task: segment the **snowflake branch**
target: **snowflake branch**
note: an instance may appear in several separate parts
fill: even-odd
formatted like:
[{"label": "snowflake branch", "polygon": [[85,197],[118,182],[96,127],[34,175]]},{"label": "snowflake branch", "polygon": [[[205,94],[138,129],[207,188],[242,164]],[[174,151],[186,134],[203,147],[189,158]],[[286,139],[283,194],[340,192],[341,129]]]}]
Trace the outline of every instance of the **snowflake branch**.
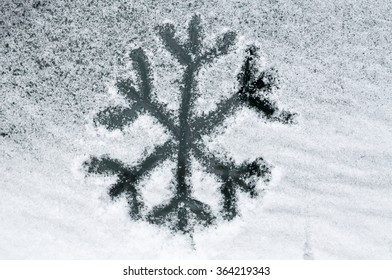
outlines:
[{"label": "snowflake branch", "polygon": [[194,119],[191,125],[191,129],[194,133],[195,137],[210,133],[213,129],[220,125],[225,121],[226,117],[232,114],[234,110],[241,106],[240,100],[237,95],[234,95],[229,98],[218,103],[217,108],[213,111],[204,116],[199,117]]},{"label": "snowflake branch", "polygon": [[274,101],[272,101],[267,97],[273,90],[274,88],[278,88],[278,78],[277,71],[273,68],[263,71],[256,77],[258,70],[256,65],[256,61],[258,57],[256,46],[250,46],[246,51],[247,55],[241,71],[237,78],[240,85],[240,89],[237,94],[244,103],[250,107],[255,109],[259,112],[263,112],[263,116],[267,119],[273,121],[278,121],[286,124],[293,122],[295,114],[285,111],[280,110]]},{"label": "snowflake branch", "polygon": [[88,167],[88,173],[92,173],[112,175],[119,175],[119,180],[110,190],[111,197],[117,197],[131,188],[139,182],[141,178],[151,171],[154,168],[172,155],[175,149],[175,145],[171,142],[167,142],[163,145],[158,147],[138,165],[132,168],[128,167],[119,160],[110,158],[106,155],[102,156],[101,158],[93,157],[88,161],[83,164]]},{"label": "snowflake branch", "polygon": [[133,85],[133,81],[129,79],[121,79],[116,82],[116,86],[119,92],[124,96],[130,101],[134,100],[138,100],[141,99],[141,98],[138,92]]},{"label": "snowflake branch", "polygon": [[[280,110],[276,104],[276,102],[269,99],[266,95],[272,91],[276,87],[275,80],[276,78],[271,75],[270,70],[263,71],[258,78],[251,77],[254,75],[247,74],[247,68],[239,75],[238,80],[243,83],[240,89],[237,94],[242,101],[251,108],[253,108],[257,111],[263,113],[263,117],[271,121],[276,121],[281,122],[285,124],[292,123],[296,114],[284,110]],[[263,95],[263,92],[268,93]],[[248,66],[248,63],[244,64]]]},{"label": "snowflake branch", "polygon": [[138,111],[133,109],[128,108],[119,106],[109,107],[104,110],[99,112],[94,119],[95,124],[99,123],[104,126],[109,130],[119,129],[123,129],[123,127],[132,122],[136,119],[138,115]]},{"label": "snowflake branch", "polygon": [[135,68],[139,75],[140,83],[140,89],[138,93],[134,88],[129,86],[129,82],[123,83],[118,84],[118,87],[121,92],[123,92],[129,96],[131,100],[135,101],[136,109],[142,108],[149,113],[158,120],[171,131],[174,135],[178,137],[178,128],[175,126],[173,121],[164,113],[164,109],[162,107],[151,100],[152,90],[151,70],[148,58],[145,53],[141,48],[139,48],[132,51],[130,56],[133,61],[134,68]]},{"label": "snowflake branch", "polygon": [[192,17],[192,18],[189,25],[188,32],[189,37],[188,48],[191,53],[196,56],[198,56],[200,52],[202,45],[203,35],[203,31],[201,25],[201,19],[199,15],[196,15]]},{"label": "snowflake branch", "polygon": [[142,177],[147,173],[149,172],[159,164],[161,163],[170,157],[174,154],[178,146],[171,141],[167,141],[164,145],[155,148],[155,150],[148,156],[138,165],[134,168],[138,171],[135,174],[137,178],[141,178]]},{"label": "snowflake branch", "polygon": [[143,203],[141,198],[136,187],[135,181],[134,170],[124,165],[121,161],[115,159],[111,159],[106,155],[99,158],[93,157],[89,161],[84,163],[85,166],[88,166],[88,172],[93,173],[113,175],[117,174],[118,178],[115,184],[113,184],[109,190],[109,196],[113,199],[125,192],[127,196],[128,203],[130,207],[130,215],[135,219],[140,219],[140,212],[143,206]]},{"label": "snowflake branch", "polygon": [[87,172],[90,173],[102,174],[109,175],[113,175],[126,172],[129,170],[122,162],[116,159],[114,159],[110,158],[106,155],[103,156],[99,158],[97,157],[92,157],[87,161],[83,164],[86,169],[87,166]]},{"label": "snowflake branch", "polygon": [[133,86],[133,82],[129,79],[118,80],[116,84],[118,91],[130,101],[133,101],[132,108],[123,108],[119,106],[114,107],[110,107],[101,112],[97,116],[96,121],[105,126],[111,130],[119,128],[120,130],[126,125],[130,123],[136,119],[140,111],[145,111],[155,118],[171,132],[174,136],[178,138],[179,130],[170,117],[164,113],[164,108],[151,100],[152,88],[151,71],[147,56],[141,48],[139,48],[132,51],[130,55],[133,62],[134,67],[138,74],[140,81],[139,91]]},{"label": "snowflake branch", "polygon": [[233,176],[234,178],[236,175],[236,170],[235,166],[233,162],[224,162],[220,160],[212,154],[208,154],[208,155],[204,152],[195,144],[192,147],[192,149],[196,158],[197,159],[203,163],[206,168],[207,172],[213,173],[222,179],[228,178]]},{"label": "snowflake branch", "polygon": [[231,182],[240,187],[243,192],[248,192],[252,197],[258,195],[254,188],[256,187],[255,182],[256,180],[249,182],[244,181],[253,176],[257,178],[267,178],[270,173],[270,168],[268,164],[261,158],[256,159],[253,163],[245,163],[238,167],[232,162],[224,162],[220,160],[213,155],[210,154],[208,155],[204,152],[195,144],[192,147],[195,157],[206,166],[207,172],[213,173],[221,179],[225,183]]},{"label": "snowflake branch", "polygon": [[133,62],[133,66],[138,73],[140,78],[140,83],[139,98],[146,100],[150,100],[152,89],[151,70],[149,62],[147,57],[143,49],[139,48],[131,51],[130,56]]},{"label": "snowflake branch", "polygon": [[124,173],[120,173],[117,181],[109,190],[109,196],[113,199],[119,196],[123,193],[125,193],[130,208],[129,211],[130,216],[135,219],[140,219],[141,217],[140,213],[144,205],[143,200],[136,186],[136,182],[134,180],[133,174],[129,172]]},{"label": "snowflake branch", "polygon": [[235,166],[233,162],[224,163],[212,155],[206,155],[201,149],[194,145],[193,149],[195,157],[203,163],[207,167],[207,172],[213,173],[221,179],[223,183],[220,189],[221,193],[223,197],[223,201],[222,214],[225,219],[230,220],[234,218],[238,214],[237,205],[237,199],[236,190],[238,187],[243,191],[249,193],[253,197],[257,195],[254,184],[247,184],[242,178],[240,170]]},{"label": "snowflake branch", "polygon": [[138,106],[142,107],[145,111],[155,118],[164,126],[174,135],[176,139],[178,139],[180,134],[179,129],[176,125],[175,125],[173,120],[163,113],[163,108],[153,102],[136,102]]},{"label": "snowflake branch", "polygon": [[193,229],[196,224],[199,224],[205,226],[212,224],[215,218],[212,214],[209,206],[195,199],[188,197],[180,197],[176,196],[167,204],[161,205],[154,207],[147,217],[147,220],[151,223],[157,224],[161,225],[166,223],[170,226],[172,230],[178,231],[182,231],[184,233],[190,233]]},{"label": "snowflake branch", "polygon": [[223,124],[227,117],[244,104],[259,111],[263,111],[263,117],[271,121],[277,121],[285,124],[292,123],[296,114],[285,110],[279,110],[276,105],[276,103],[267,99],[263,99],[249,95],[244,91],[241,90],[229,98],[219,102],[216,109],[203,116],[194,119],[191,125],[194,135],[199,138],[203,135],[208,134],[217,127]]},{"label": "snowflake branch", "polygon": [[198,60],[202,63],[209,63],[213,61],[215,59],[222,55],[226,55],[229,51],[230,47],[234,45],[236,41],[236,33],[234,32],[226,32],[222,37],[217,40],[216,45],[216,46],[205,52]]},{"label": "snowflake branch", "polygon": [[[174,122],[169,116],[164,113],[164,109],[159,105],[154,102],[149,98],[142,99],[136,90],[132,90],[129,86],[129,80],[122,80],[117,83],[117,87],[120,92],[127,96],[135,102],[132,104],[132,108],[135,112],[145,111],[155,118],[171,132],[174,136],[178,137],[179,133],[179,129],[174,123]],[[144,93],[144,95],[150,95],[150,93]]]},{"label": "snowflake branch", "polygon": [[270,121],[276,121],[284,123],[292,123],[296,114],[283,110],[279,110],[275,102],[267,98],[267,94],[260,94],[263,93],[269,93],[276,87],[277,79],[275,70],[271,69],[261,72],[257,78],[256,75],[257,71],[255,61],[257,57],[256,48],[253,46],[247,49],[248,54],[241,71],[237,78],[240,85],[240,89],[234,95],[227,99],[220,102],[215,110],[207,114],[207,115],[195,118],[191,125],[195,136],[199,138],[203,134],[208,134],[215,128],[223,123],[227,116],[232,114],[234,110],[243,105],[256,109],[256,111],[263,113],[263,117]]},{"label": "snowflake branch", "polygon": [[228,220],[232,220],[238,213],[237,206],[237,202],[236,189],[234,185],[232,180],[228,179],[228,180],[224,182],[221,188],[221,192],[223,196],[223,207],[222,212],[221,210],[224,219]]},{"label": "snowflake branch", "polygon": [[174,26],[171,24],[166,24],[162,26],[158,26],[158,33],[162,39],[168,51],[183,65],[188,65],[192,62],[192,58],[191,57],[187,52],[186,48],[178,42],[178,41],[174,36],[175,31],[174,30]]}]

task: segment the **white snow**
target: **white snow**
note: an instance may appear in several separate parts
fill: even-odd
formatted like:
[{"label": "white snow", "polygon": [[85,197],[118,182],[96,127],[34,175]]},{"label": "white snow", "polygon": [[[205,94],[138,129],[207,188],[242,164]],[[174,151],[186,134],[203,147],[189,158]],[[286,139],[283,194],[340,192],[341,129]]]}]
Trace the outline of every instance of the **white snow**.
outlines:
[{"label": "white snow", "polygon": [[[89,7],[81,0],[69,4],[45,2],[45,6],[35,9],[28,3],[18,6],[10,1],[1,1],[0,8],[2,15],[0,53],[0,133],[10,134],[0,139],[0,259],[164,259],[168,258],[245,259],[392,259],[392,106],[391,1],[339,1],[282,1],[199,1],[102,1]],[[181,36],[186,36],[186,24],[194,13],[201,14],[203,27],[210,43],[225,30],[235,30],[241,38],[230,55],[206,67],[199,75],[201,97],[197,104],[207,111],[213,109],[215,102],[233,93],[236,86],[235,75],[241,65],[245,44],[255,42],[260,46],[262,65],[275,67],[282,77],[282,86],[275,98],[279,107],[299,113],[296,124],[290,126],[267,122],[248,109],[241,110],[227,120],[228,127],[211,137],[210,150],[229,155],[238,163],[261,156],[274,167],[272,179],[259,199],[251,199],[243,193],[239,199],[241,216],[230,222],[219,220],[217,225],[194,233],[193,242],[188,237],[142,221],[136,222],[130,219],[125,197],[112,201],[106,192],[116,178],[85,174],[81,163],[91,155],[107,154],[133,165],[171,136],[150,116],[141,116],[122,133],[93,127],[92,116],[105,107],[121,102],[112,86],[116,77],[127,75],[127,55],[134,44],[146,48],[154,73],[154,94],[173,114],[177,112],[179,99],[178,80],[183,69],[163,49],[153,27],[166,21],[173,22]],[[148,208],[170,197],[173,164],[166,161],[162,168],[158,168],[141,184]],[[203,169],[195,163],[193,177],[195,196],[212,205],[213,212],[219,211],[218,184],[215,177],[201,173]]]}]

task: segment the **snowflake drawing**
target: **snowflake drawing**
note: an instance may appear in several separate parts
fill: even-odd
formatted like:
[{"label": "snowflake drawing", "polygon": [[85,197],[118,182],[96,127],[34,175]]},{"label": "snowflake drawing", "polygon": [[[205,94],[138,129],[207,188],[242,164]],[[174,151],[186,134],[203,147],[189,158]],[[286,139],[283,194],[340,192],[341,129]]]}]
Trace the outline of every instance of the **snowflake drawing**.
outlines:
[{"label": "snowflake drawing", "polygon": [[[154,224],[167,225],[173,230],[191,234],[196,225],[207,226],[213,223],[216,218],[212,212],[210,206],[192,197],[192,186],[189,179],[191,175],[191,157],[195,158],[204,168],[206,172],[214,174],[221,182],[220,192],[222,196],[220,215],[227,220],[233,219],[239,212],[237,205],[237,192],[242,191],[255,198],[258,194],[256,186],[258,180],[268,181],[271,173],[271,166],[261,158],[238,165],[231,159],[224,160],[208,152],[202,140],[202,136],[211,134],[215,128],[222,126],[226,118],[245,105],[255,110],[267,121],[276,121],[286,124],[292,123],[295,114],[279,109],[274,101],[270,100],[271,93],[278,87],[276,71],[271,69],[260,72],[256,65],[258,57],[256,47],[252,45],[247,48],[242,67],[238,76],[239,90],[230,97],[218,103],[216,109],[201,116],[197,116],[192,112],[197,95],[197,75],[201,66],[209,64],[219,57],[226,55],[236,44],[236,32],[227,32],[217,39],[214,47],[204,50],[202,46],[203,34],[200,16],[196,15],[191,18],[187,31],[189,36],[186,43],[181,43],[175,34],[175,29],[172,23],[157,27],[157,31],[165,47],[170,53],[185,69],[180,82],[181,98],[178,117],[167,113],[164,107],[152,98],[153,80],[149,59],[142,48],[135,49],[129,54],[139,81],[138,88],[128,79],[118,80],[116,85],[119,93],[133,103],[128,107],[109,107],[97,114],[96,121],[110,130],[121,129],[132,122],[141,114],[149,114],[164,126],[171,135],[167,142],[159,146],[136,166],[130,166],[107,155],[92,157],[84,163],[88,173],[117,175],[117,182],[110,187],[109,195],[114,199],[122,195],[127,196],[130,216],[134,219],[142,219]],[[142,214],[144,207],[143,198],[140,193],[139,184],[155,168],[168,158],[176,162],[175,181],[175,193],[168,203],[156,206],[147,214]]]}]

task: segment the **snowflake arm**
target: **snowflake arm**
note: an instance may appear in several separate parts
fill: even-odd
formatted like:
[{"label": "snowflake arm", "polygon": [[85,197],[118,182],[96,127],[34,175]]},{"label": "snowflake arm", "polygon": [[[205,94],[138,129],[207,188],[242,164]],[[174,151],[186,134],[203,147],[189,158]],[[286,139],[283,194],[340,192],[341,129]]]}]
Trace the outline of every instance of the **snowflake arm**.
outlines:
[{"label": "snowflake arm", "polygon": [[240,89],[230,97],[218,103],[216,109],[206,115],[194,119],[191,125],[195,136],[206,134],[210,133],[214,128],[221,125],[225,121],[226,117],[230,115],[236,110],[242,106],[247,106],[254,109],[258,112],[262,113],[263,117],[270,121],[276,121],[284,123],[292,123],[296,114],[283,110],[279,110],[275,102],[269,99],[268,95],[277,87],[276,74],[273,69],[262,71],[258,77],[256,77],[257,70],[255,64],[255,60],[257,56],[255,47],[253,46],[247,49],[248,54],[241,71],[237,78],[240,85]]},{"label": "snowflake arm", "polygon": [[87,167],[87,172],[90,173],[102,174],[109,175],[113,175],[125,172],[129,170],[122,162],[116,159],[111,158],[106,155],[103,156],[99,158],[97,157],[91,157],[90,160],[84,163],[84,166]]},{"label": "snowflake arm", "polygon": [[102,111],[98,113],[95,119],[95,125],[100,124],[104,126],[109,130],[120,129],[122,130],[125,126],[134,121],[138,116],[138,111],[130,108],[119,106],[109,107]]},{"label": "snowflake arm", "polygon": [[251,196],[255,196],[256,194],[254,191],[254,181],[248,184],[245,180],[250,177],[254,175],[257,179],[268,177],[271,171],[269,165],[263,158],[259,157],[254,161],[250,163],[245,163],[237,167],[232,160],[227,161],[223,161],[211,154],[207,154],[198,146],[194,144],[193,149],[195,158],[201,162],[202,162],[208,172],[214,174],[220,178],[224,181],[226,181],[225,176],[230,177],[243,191],[248,192]]},{"label": "snowflake arm", "polygon": [[[256,79],[248,81],[241,79],[241,76],[245,76],[245,74],[240,74],[238,79],[242,84],[240,89],[236,94],[242,103],[246,104],[249,107],[254,109],[258,112],[262,113],[264,118],[270,121],[275,121],[280,122],[286,124],[292,123],[296,114],[284,110],[280,110],[277,105],[275,101],[270,100],[268,97],[276,86],[275,69],[268,69],[262,72]],[[246,68],[243,73],[247,71]]]},{"label": "snowflake arm", "polygon": [[220,56],[225,55],[229,52],[230,48],[235,44],[237,36],[235,32],[229,31],[222,35],[217,41],[214,47],[206,51],[199,59],[201,63],[209,63]]},{"label": "snowflake arm", "polygon": [[247,55],[241,71],[237,78],[240,88],[237,94],[242,102],[249,107],[254,109],[259,112],[263,113],[263,116],[270,121],[276,121],[284,123],[292,123],[296,114],[291,113],[287,111],[280,111],[275,101],[270,100],[269,97],[274,89],[279,87],[277,86],[278,79],[276,70],[272,68],[263,71],[257,76],[258,70],[256,65],[256,61],[258,57],[256,46],[250,46],[247,50]]},{"label": "snowflake arm", "polygon": [[118,91],[129,101],[133,103],[131,107],[119,107],[121,106],[110,107],[97,114],[96,122],[103,125],[110,130],[117,129],[121,129],[136,119],[140,112],[146,112],[155,118],[174,135],[178,137],[179,130],[172,119],[165,113],[163,108],[151,99],[152,89],[151,71],[147,56],[141,48],[132,51],[130,55],[133,62],[133,66],[137,73],[140,80],[139,86],[139,90],[136,90],[131,80],[127,79],[118,80],[116,84]]},{"label": "snowflake arm", "polygon": [[[158,165],[169,158],[174,152],[176,147],[173,143],[167,142],[163,145],[158,147],[149,155],[142,161],[131,169],[127,169],[128,176],[131,183],[136,184],[153,169]],[[125,189],[118,189],[111,191],[114,197],[118,195],[125,191]]]},{"label": "snowflake arm", "polygon": [[136,70],[140,78],[140,82],[139,85],[140,89],[139,91],[138,98],[142,100],[151,102],[152,84],[151,75],[151,68],[147,57],[145,53],[142,48],[138,48],[133,50],[132,50],[130,54],[130,58],[132,59],[134,69]]},{"label": "snowflake arm", "polygon": [[211,214],[211,210],[209,206],[199,201],[188,196],[184,197],[175,197],[167,204],[161,205],[154,207],[147,217],[147,219],[150,223],[162,225],[163,224],[167,224],[171,229],[185,233],[191,232],[196,224],[207,226],[213,223],[215,217]]},{"label": "snowflake arm", "polygon": [[174,152],[177,146],[171,142],[167,142],[163,145],[158,147],[138,165],[133,167],[128,167],[120,161],[115,159],[112,159],[105,155],[100,158],[92,157],[89,161],[85,162],[85,166],[87,166],[89,173],[105,174],[110,175],[117,175],[118,177],[116,182],[109,190],[109,194],[112,199],[116,198],[125,192],[131,209],[130,211],[133,217],[140,218],[140,212],[143,206],[142,200],[136,187],[142,178],[158,165],[169,158]]},{"label": "snowflake arm", "polygon": [[[271,171],[269,166],[262,158],[258,158],[254,161],[250,163],[244,163],[237,167],[232,160],[224,162],[213,155],[204,153],[198,145],[194,145],[193,148],[194,156],[206,167],[206,171],[217,176],[223,183],[220,189],[223,199],[223,203],[222,214],[225,219],[230,220],[234,218],[238,214],[237,205],[237,197],[236,193],[237,189],[247,193],[252,197],[257,196],[256,183],[260,178],[265,178],[269,176]],[[250,181],[249,178],[253,178]]]},{"label": "snowflake arm", "polygon": [[167,50],[178,60],[181,65],[186,65],[190,64],[192,60],[191,56],[187,53],[186,47],[179,43],[175,36],[174,26],[171,24],[166,24],[158,27],[158,32]]},{"label": "snowflake arm", "polygon": [[234,95],[229,98],[218,103],[216,109],[208,114],[194,119],[191,124],[193,133],[194,133],[195,137],[200,137],[205,134],[209,134],[214,129],[218,126],[222,125],[226,118],[228,116],[241,105],[239,99],[237,95]]},{"label": "snowflake arm", "polygon": [[190,22],[188,29],[189,43],[188,41],[187,47],[191,54],[198,57],[202,46],[202,41],[204,36],[203,31],[201,25],[201,19],[199,15],[194,15],[196,16],[193,16]]}]

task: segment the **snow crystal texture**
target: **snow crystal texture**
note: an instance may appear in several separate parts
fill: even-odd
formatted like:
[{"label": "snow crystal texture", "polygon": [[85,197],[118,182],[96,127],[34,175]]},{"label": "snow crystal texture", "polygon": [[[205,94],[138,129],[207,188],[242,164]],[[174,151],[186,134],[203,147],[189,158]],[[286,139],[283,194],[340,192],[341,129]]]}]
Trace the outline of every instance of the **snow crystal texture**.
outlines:
[{"label": "snow crystal texture", "polygon": [[[230,259],[392,259],[392,77],[391,24],[392,4],[389,0],[369,1],[228,0],[224,1],[89,1],[3,0],[0,6],[0,259],[156,259],[179,258]],[[204,48],[213,46],[218,35],[234,30],[238,36],[235,48],[226,56],[200,69],[195,114],[201,116],[214,111],[216,104],[238,90],[237,78],[247,46],[254,45],[260,49],[258,64],[260,70],[272,67],[278,71],[280,88],[272,97],[280,107],[298,113],[295,124],[270,123],[246,107],[226,119],[221,129],[203,138],[209,151],[230,157],[237,164],[261,157],[272,166],[271,179],[262,189],[262,195],[254,199],[243,193],[237,194],[239,215],[230,221],[221,220],[212,226],[197,230],[191,236],[130,218],[127,200],[123,195],[113,201],[108,194],[108,187],[116,182],[116,176],[87,175],[83,165],[90,156],[105,154],[132,165],[169,139],[165,128],[148,115],[141,115],[122,130],[108,130],[94,124],[95,116],[109,107],[125,106],[128,102],[118,93],[115,82],[120,79],[137,79],[129,53],[141,47],[150,59],[154,84],[152,95],[173,116],[180,110],[181,95],[180,82],[184,68],[163,47],[156,26],[169,23],[176,27],[176,36],[185,41],[188,23],[194,15],[200,15],[205,33]],[[173,162],[165,161],[139,184],[147,208],[168,201],[174,192]],[[202,164],[191,158],[193,171],[191,179],[195,198],[207,203],[214,213],[220,210],[220,183],[216,177],[204,172]]]}]

